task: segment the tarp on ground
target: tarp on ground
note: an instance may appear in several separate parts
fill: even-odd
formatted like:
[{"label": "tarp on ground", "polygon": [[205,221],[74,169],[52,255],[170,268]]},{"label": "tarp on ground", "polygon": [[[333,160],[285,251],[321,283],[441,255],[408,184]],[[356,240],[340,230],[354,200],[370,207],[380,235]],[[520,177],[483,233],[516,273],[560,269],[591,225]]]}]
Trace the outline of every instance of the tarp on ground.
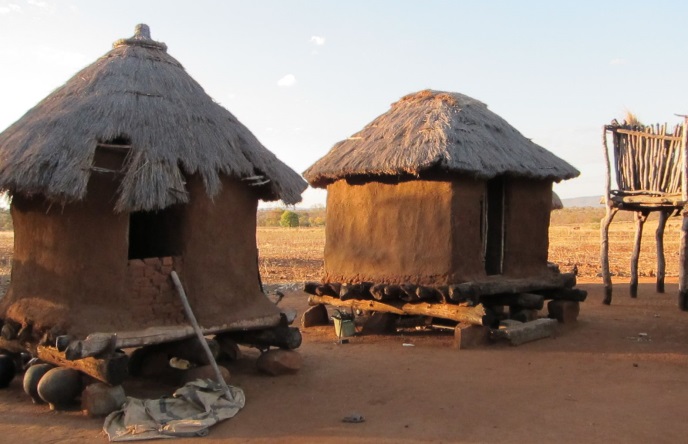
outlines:
[{"label": "tarp on ground", "polygon": [[165,438],[204,436],[208,434],[210,426],[236,415],[245,403],[245,396],[240,388],[229,386],[232,399],[228,399],[219,383],[206,379],[199,379],[188,383],[176,391],[172,396],[158,399],[145,400],[129,397],[121,410],[112,413],[106,417],[103,429],[111,442],[143,440]]}]

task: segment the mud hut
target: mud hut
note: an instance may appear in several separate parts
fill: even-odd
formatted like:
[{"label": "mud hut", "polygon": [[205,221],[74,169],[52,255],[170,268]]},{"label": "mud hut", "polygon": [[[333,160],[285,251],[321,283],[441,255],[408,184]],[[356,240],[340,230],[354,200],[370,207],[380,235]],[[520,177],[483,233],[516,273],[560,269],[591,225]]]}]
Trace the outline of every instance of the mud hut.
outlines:
[{"label": "mud hut", "polygon": [[[408,301],[425,298],[460,301],[470,292],[477,297],[544,289],[562,277],[553,277],[548,262],[548,228],[553,201],[552,183],[579,176],[575,168],[524,136],[479,101],[458,93],[426,90],[403,97],[359,132],[338,143],[303,174],[310,184],[328,190],[324,285],[316,293],[334,295],[353,284],[362,283],[379,301],[393,293]],[[503,288],[507,279],[512,287]]]},{"label": "mud hut", "polygon": [[16,322],[28,342],[68,334],[78,339],[95,332],[116,333],[116,348],[140,342],[153,343],[192,335],[169,276],[174,269],[180,276],[198,320],[206,333],[276,326],[281,314],[262,292],[257,262],[256,215],[258,199],[297,203],[307,183],[266,149],[231,113],[212,100],[174,57],[168,55],[166,44],[152,40],[147,25],[138,25],[134,37],[115,41],[113,49],[74,76],[0,134],[0,187],[10,193],[15,242],[11,284],[0,304],[0,315],[8,325]]}]

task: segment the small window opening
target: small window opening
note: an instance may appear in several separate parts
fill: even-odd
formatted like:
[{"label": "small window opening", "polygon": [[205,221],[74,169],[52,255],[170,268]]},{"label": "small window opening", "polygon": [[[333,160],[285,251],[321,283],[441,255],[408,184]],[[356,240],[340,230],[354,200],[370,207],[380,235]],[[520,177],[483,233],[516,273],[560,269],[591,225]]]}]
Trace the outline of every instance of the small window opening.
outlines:
[{"label": "small window opening", "polygon": [[181,209],[178,205],[161,210],[152,212],[135,212],[130,214],[129,235],[129,259],[141,259],[151,257],[177,256],[181,254],[180,230],[181,226]]}]

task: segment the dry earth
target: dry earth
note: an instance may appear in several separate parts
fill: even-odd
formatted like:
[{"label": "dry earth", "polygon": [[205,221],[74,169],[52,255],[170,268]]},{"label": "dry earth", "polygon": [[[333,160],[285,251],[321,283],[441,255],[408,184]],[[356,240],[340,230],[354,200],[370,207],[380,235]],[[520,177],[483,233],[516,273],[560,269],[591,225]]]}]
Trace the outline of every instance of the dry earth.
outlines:
[{"label": "dry earth", "polygon": [[[688,433],[684,407],[688,404],[688,314],[676,309],[676,277],[668,278],[667,294],[655,294],[652,278],[642,278],[637,299],[630,299],[620,276],[612,306],[602,306],[602,288],[596,275],[598,227],[553,227],[551,258],[567,267],[577,264],[586,275],[579,286],[591,292],[576,325],[563,328],[556,337],[514,347],[497,344],[473,350],[452,350],[450,334],[413,330],[389,336],[356,336],[347,344],[336,344],[332,327],[319,327],[303,330],[304,367],[298,374],[275,378],[258,375],[253,365],[258,352],[246,348],[243,359],[229,365],[233,383],[246,391],[248,405],[234,418],[213,428],[207,438],[181,439],[176,442],[388,442],[518,442],[603,442],[614,443],[681,442]],[[86,418],[79,412],[50,412],[46,406],[33,405],[21,389],[21,378],[16,378],[8,389],[0,391],[0,442],[66,443],[107,441],[101,430],[102,420]],[[323,231],[318,229],[260,229],[258,234],[264,280],[290,290],[296,286],[286,284],[320,277]],[[137,381],[126,387],[131,395],[169,394],[173,387],[143,386]],[[306,308],[306,296],[299,291],[290,291],[281,304],[302,311]],[[641,273],[649,276],[654,270],[653,242],[646,243]],[[611,246],[630,251],[631,246],[617,241],[633,230],[617,228]],[[627,256],[612,256],[612,269],[622,275],[627,268]],[[11,252],[11,235],[0,236],[0,259]],[[344,424],[340,419],[356,411],[367,419],[361,424]],[[676,275],[675,259],[668,254],[669,275]],[[677,252],[676,243],[667,244],[667,251]]]}]

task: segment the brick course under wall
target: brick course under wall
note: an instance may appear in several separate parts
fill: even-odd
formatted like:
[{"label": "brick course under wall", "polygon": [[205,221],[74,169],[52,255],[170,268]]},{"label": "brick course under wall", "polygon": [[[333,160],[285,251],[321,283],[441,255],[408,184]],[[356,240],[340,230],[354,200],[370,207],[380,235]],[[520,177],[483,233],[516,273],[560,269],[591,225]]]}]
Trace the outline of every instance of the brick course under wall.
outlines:
[{"label": "brick course under wall", "polygon": [[134,319],[146,320],[151,318],[151,314],[160,323],[156,325],[170,325],[187,322],[180,300],[170,276],[171,271],[174,270],[181,275],[182,257],[154,257],[156,258],[134,259],[129,260],[127,269],[129,298],[131,306],[131,312]]}]

